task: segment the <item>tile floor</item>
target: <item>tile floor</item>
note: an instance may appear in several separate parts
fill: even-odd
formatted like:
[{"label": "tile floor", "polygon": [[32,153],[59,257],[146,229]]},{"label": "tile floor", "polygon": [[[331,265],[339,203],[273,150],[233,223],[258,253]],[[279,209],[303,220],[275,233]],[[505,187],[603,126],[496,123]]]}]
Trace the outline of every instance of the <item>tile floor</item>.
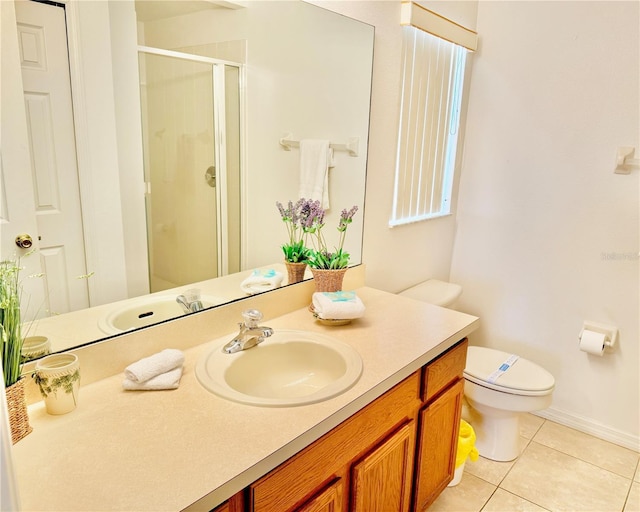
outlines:
[{"label": "tile floor", "polygon": [[463,476],[459,485],[447,488],[428,510],[432,512],[541,512],[545,511],[590,512],[640,512],[640,486],[639,453],[530,414],[524,414],[521,421],[521,456],[513,462],[496,462],[480,457],[475,463],[467,459]]}]

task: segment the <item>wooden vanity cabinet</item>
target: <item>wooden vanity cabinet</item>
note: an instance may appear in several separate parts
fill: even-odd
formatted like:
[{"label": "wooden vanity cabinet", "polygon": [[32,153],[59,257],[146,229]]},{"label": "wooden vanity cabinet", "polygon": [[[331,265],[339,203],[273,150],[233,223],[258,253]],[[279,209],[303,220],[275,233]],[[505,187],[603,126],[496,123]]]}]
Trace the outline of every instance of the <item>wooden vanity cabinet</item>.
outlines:
[{"label": "wooden vanity cabinet", "polygon": [[234,497],[220,512],[237,512],[232,500],[243,501],[246,512],[396,512],[421,511],[433,501],[452,479],[456,454],[463,388],[462,373],[466,359],[467,343],[465,339],[361,410]]},{"label": "wooden vanity cabinet", "polygon": [[414,511],[420,512],[426,509],[446,487],[453,478],[459,433],[464,385],[463,377],[468,343],[465,339],[434,361],[423,368],[423,377],[422,396],[425,404],[420,411],[418,424],[419,438],[416,460],[414,491]]}]

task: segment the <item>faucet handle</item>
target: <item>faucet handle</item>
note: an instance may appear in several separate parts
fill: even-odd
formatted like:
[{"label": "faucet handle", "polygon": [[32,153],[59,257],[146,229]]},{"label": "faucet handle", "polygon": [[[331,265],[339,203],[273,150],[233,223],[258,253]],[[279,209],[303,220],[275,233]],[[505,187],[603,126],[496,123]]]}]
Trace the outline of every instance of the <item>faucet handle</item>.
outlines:
[{"label": "faucet handle", "polygon": [[249,328],[258,327],[257,322],[263,318],[263,314],[259,310],[255,309],[249,309],[242,312],[242,315],[245,321],[245,325]]}]

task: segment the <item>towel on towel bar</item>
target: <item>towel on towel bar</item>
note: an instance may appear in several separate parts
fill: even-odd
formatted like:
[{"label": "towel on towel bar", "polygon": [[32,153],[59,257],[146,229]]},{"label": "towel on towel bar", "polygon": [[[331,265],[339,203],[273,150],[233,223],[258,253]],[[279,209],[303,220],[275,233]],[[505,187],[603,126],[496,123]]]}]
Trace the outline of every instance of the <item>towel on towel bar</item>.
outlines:
[{"label": "towel on towel bar", "polygon": [[300,142],[300,176],[299,197],[302,198],[320,201],[324,209],[329,209],[328,170],[333,164],[332,159],[333,151],[328,140],[310,139],[302,139]]}]

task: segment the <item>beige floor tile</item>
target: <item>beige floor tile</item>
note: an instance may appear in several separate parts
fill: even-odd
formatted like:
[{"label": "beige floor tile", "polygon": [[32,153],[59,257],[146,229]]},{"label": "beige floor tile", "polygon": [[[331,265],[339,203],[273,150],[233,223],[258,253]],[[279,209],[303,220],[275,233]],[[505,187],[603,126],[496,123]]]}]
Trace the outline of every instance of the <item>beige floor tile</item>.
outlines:
[{"label": "beige floor tile", "polygon": [[526,413],[528,414],[521,414],[520,419],[520,436],[524,437],[529,440],[533,438],[534,436],[545,422],[545,419],[534,415]]},{"label": "beige floor tile", "polygon": [[537,505],[511,493],[499,488],[495,492],[482,510],[482,512],[543,512],[547,510]]},{"label": "beige floor tile", "polygon": [[636,482],[633,482],[624,508],[624,512],[640,512],[640,483]]},{"label": "beige floor tile", "polygon": [[[473,475],[495,485],[499,485],[513,465],[516,461],[502,462],[494,461],[480,456],[477,461],[472,461],[468,460],[465,465],[465,472]],[[520,452],[522,454],[531,440],[521,436],[519,440]]]},{"label": "beige floor tile", "polygon": [[630,479],[632,479],[638,463],[639,454],[633,451],[559,424],[546,421],[532,439],[538,443],[575,457]]},{"label": "beige floor tile", "polygon": [[501,488],[545,508],[558,512],[564,511],[579,512],[609,512],[622,510],[630,484],[630,480],[576,458],[539,444],[534,441],[530,443],[526,450],[517,461],[502,483]]},{"label": "beige floor tile", "polygon": [[446,488],[434,503],[428,509],[429,512],[479,512],[495,490],[496,486],[490,484],[465,472],[459,484],[456,486]]},{"label": "beige floor tile", "polygon": [[515,461],[507,462],[499,462],[484,458],[485,457],[479,457],[477,461],[473,461],[467,460],[465,467],[465,474],[470,474],[497,486],[504,478],[513,465]]},{"label": "beige floor tile", "polygon": [[639,463],[636,468],[636,469],[634,477],[634,481],[636,482],[640,482],[640,463]]}]

